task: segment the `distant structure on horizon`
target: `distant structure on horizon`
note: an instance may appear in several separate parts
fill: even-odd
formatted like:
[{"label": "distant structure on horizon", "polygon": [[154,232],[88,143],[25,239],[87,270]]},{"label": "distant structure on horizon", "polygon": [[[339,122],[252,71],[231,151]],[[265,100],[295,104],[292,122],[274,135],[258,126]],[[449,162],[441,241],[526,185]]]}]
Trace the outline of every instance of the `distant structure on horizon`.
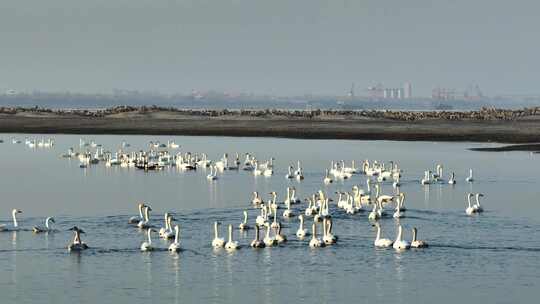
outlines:
[{"label": "distant structure on horizon", "polygon": [[368,97],[372,99],[408,99],[412,98],[412,84],[409,82],[405,82],[401,88],[386,88],[380,83],[374,86],[367,87]]}]

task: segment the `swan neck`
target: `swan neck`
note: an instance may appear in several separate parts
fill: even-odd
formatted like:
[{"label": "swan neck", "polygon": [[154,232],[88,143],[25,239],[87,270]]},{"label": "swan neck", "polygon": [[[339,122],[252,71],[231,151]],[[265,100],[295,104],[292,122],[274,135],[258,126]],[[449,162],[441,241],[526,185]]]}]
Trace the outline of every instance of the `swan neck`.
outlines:
[{"label": "swan neck", "polygon": [[18,224],[16,216],[16,212],[13,212],[12,215],[13,221],[13,225],[14,227],[18,227]]}]

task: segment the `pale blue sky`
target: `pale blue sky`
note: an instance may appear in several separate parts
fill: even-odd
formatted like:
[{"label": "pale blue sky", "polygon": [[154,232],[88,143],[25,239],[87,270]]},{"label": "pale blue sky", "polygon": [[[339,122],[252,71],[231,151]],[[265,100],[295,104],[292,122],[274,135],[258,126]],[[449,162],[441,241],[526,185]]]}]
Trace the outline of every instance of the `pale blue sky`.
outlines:
[{"label": "pale blue sky", "polygon": [[0,89],[31,90],[101,92],[114,88],[150,90],[165,92],[190,92],[192,88],[242,91],[283,95],[311,93],[320,94],[342,94],[355,82],[358,90],[378,82],[391,86],[399,86],[405,81],[412,81],[415,94],[429,95],[434,86],[463,88],[471,82],[478,83],[487,94],[516,93],[539,93],[540,41],[538,37],[540,4],[536,1],[470,0],[439,1],[419,0],[396,1],[376,0],[120,0],[2,0],[0,4]]}]

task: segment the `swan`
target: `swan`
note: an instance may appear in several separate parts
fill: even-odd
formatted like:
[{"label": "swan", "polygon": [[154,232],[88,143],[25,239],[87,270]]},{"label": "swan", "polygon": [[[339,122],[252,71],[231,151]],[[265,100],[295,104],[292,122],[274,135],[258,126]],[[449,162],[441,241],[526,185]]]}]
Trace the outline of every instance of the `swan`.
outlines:
[{"label": "swan", "polygon": [[477,203],[472,206],[474,208],[476,212],[482,212],[484,211],[482,205],[481,207],[479,198],[485,196],[481,193],[477,193],[475,196],[476,202]]},{"label": "swan", "polygon": [[152,210],[151,207],[146,205],[144,208],[144,219],[140,221],[137,225],[140,229],[145,229],[151,227],[151,226],[149,222],[149,212]]},{"label": "swan", "polygon": [[223,238],[219,238],[218,229],[218,225],[220,224],[216,221],[215,223],[214,221],[214,238],[212,242],[212,246],[217,249],[217,248],[221,248],[224,246],[225,242]]},{"label": "swan", "polygon": [[273,209],[273,221],[271,225],[271,228],[276,229],[278,228],[277,215],[277,209],[273,208],[272,211]]},{"label": "swan", "polygon": [[273,237],[270,236],[270,227],[269,225],[265,225],[266,229],[266,235],[262,242],[264,242],[266,246],[272,246],[277,245],[277,240]]},{"label": "swan", "polygon": [[287,241],[287,240],[286,236],[281,234],[281,223],[278,223],[278,227],[276,231],[275,240],[276,238],[277,243],[282,243]]},{"label": "swan", "polygon": [[329,184],[333,182],[332,177],[331,179],[329,175],[329,171],[330,170],[326,169],[325,174],[325,176],[323,180],[324,184]]},{"label": "swan", "polygon": [[465,211],[467,215],[471,215],[477,212],[473,206],[472,207],[471,201],[471,197],[474,196],[472,193],[468,193],[467,196],[468,206]]},{"label": "swan", "polygon": [[389,247],[393,245],[393,241],[392,241],[389,239],[385,238],[381,238],[381,231],[380,224],[378,223],[376,223],[377,232],[375,241],[374,242],[375,247],[382,247],[384,248]]},{"label": "swan", "polygon": [[417,248],[421,248],[428,247],[428,243],[425,243],[427,242],[421,240],[417,240],[417,229],[415,226],[412,230],[413,236],[411,243],[411,247]]},{"label": "swan", "polygon": [[277,201],[277,194],[275,191],[268,193],[272,196],[269,203],[269,207],[273,210],[275,209],[277,210],[279,208],[276,201]]},{"label": "swan", "polygon": [[259,226],[256,225],[255,228],[255,239],[251,242],[250,246],[254,248],[263,248],[265,247],[265,243],[261,241],[260,240],[259,233],[260,229]]},{"label": "swan", "polygon": [[347,214],[351,214],[352,215],[356,213],[356,208],[354,208],[354,200],[352,196],[346,192],[347,202],[345,206],[345,210]]},{"label": "swan", "polygon": [[471,182],[471,184],[474,180],[473,175],[473,169],[470,169],[469,171],[469,175],[466,179],[467,182]]},{"label": "swan", "polygon": [[254,162],[253,175],[257,176],[260,175],[264,174],[262,173],[264,172],[260,169],[257,161]]},{"label": "swan", "polygon": [[305,215],[308,216],[312,216],[316,214],[317,213],[316,209],[313,205],[313,200],[311,199],[307,199],[308,201],[308,206],[305,210]]},{"label": "swan", "polygon": [[266,206],[262,205],[261,208],[261,214],[257,216],[256,221],[256,225],[261,226],[266,224],[268,216],[268,212]]},{"label": "swan", "polygon": [[405,211],[408,209],[404,206],[405,194],[403,192],[399,192],[399,193],[396,199],[396,204],[399,205],[401,211]]},{"label": "swan", "polygon": [[291,205],[290,200],[288,201],[286,201],[286,210],[284,211],[282,216],[285,218],[289,218],[294,217],[294,214],[291,209]]},{"label": "swan", "polygon": [[450,179],[448,180],[448,184],[454,185],[455,183],[456,185],[455,173],[453,172],[452,171]]},{"label": "swan", "polygon": [[290,179],[294,178],[294,176],[293,171],[292,173],[293,167],[291,166],[288,167],[288,172],[285,176],[286,179]]},{"label": "swan", "polygon": [[259,195],[257,191],[255,191],[254,193],[253,191],[254,198],[252,200],[252,204],[254,205],[258,205],[263,203],[263,201],[261,197]]},{"label": "swan", "polygon": [[325,247],[325,243],[320,240],[321,239],[317,238],[316,229],[316,223],[313,223],[312,226],[312,237],[309,243],[309,247],[313,248],[320,247]]},{"label": "swan", "polygon": [[301,239],[308,235],[308,233],[306,229],[304,227],[304,217],[303,215],[299,215],[299,218],[300,222],[299,227],[296,233],[296,236]]},{"label": "swan", "polygon": [[175,225],[174,232],[175,230],[175,236],[174,241],[168,248],[169,251],[174,252],[179,252],[181,248],[180,246],[180,242],[179,238],[180,230],[179,225]]},{"label": "swan", "polygon": [[324,230],[323,236],[323,240],[326,245],[328,245],[335,244],[337,241],[337,237],[333,235],[331,231],[332,229],[332,223],[331,219],[325,219],[323,222],[323,232]]},{"label": "swan", "polygon": [[152,228],[149,228],[147,232],[147,241],[142,243],[140,247],[140,250],[143,251],[153,251],[154,249],[153,245],[152,247],[151,234],[153,230]]},{"label": "swan", "polygon": [[380,216],[377,209],[378,209],[378,205],[379,204],[375,203],[371,212],[369,213],[368,218],[370,220],[376,220],[380,218]]},{"label": "swan", "polygon": [[291,187],[291,194],[290,198],[291,204],[296,204],[301,202],[301,200],[300,199],[296,197],[296,189],[295,187]]},{"label": "swan", "polygon": [[55,223],[55,221],[53,217],[47,217],[45,221],[45,227],[35,226],[31,229],[34,233],[51,232],[55,230],[52,228],[50,223]]},{"label": "swan", "polygon": [[216,180],[218,178],[217,175],[217,167],[215,166],[210,166],[210,172],[207,176],[207,179],[211,181]]},{"label": "swan", "polygon": [[346,197],[343,192],[335,192],[335,194],[338,194],[337,207],[342,209],[346,207],[346,204],[348,204],[348,199],[344,199],[344,197]]},{"label": "swan", "polygon": [[74,228],[69,229],[70,231],[74,231],[75,235],[73,242],[69,245],[68,246],[68,251],[80,251],[85,250],[89,248],[86,243],[82,242],[80,235],[86,233],[81,229],[80,229],[76,226],[72,227]]},{"label": "swan", "polygon": [[225,249],[231,251],[235,250],[239,248],[238,242],[237,241],[233,241],[233,225],[229,224],[228,227],[228,240],[226,244],[225,245]]},{"label": "swan", "polygon": [[167,220],[167,228],[161,237],[164,239],[169,239],[174,238],[175,234],[175,233],[172,227],[172,221],[175,220],[173,216],[171,215],[170,214]]},{"label": "swan", "polygon": [[421,179],[421,184],[423,185],[427,185],[431,183],[431,171],[424,171],[424,176],[422,180]]},{"label": "swan", "polygon": [[403,250],[408,249],[410,248],[410,244],[406,241],[403,240],[402,235],[402,227],[400,224],[398,227],[398,233],[396,239],[393,244],[393,248],[397,250]]},{"label": "swan", "polygon": [[15,231],[19,229],[16,215],[19,213],[22,213],[22,211],[18,209],[13,209],[12,212],[13,226],[12,228],[8,228],[7,225],[4,224],[0,225],[0,231]]},{"label": "swan", "polygon": [[143,207],[146,205],[143,203],[139,203],[138,206],[139,216],[134,216],[129,218],[128,221],[129,224],[137,224],[142,220],[144,220],[143,209]]},{"label": "swan", "polygon": [[246,230],[250,229],[250,226],[248,224],[248,213],[245,209],[243,212],[244,216],[244,218],[243,222],[239,224],[238,228],[241,230]]},{"label": "swan", "polygon": [[169,230],[169,216],[170,216],[168,212],[167,211],[164,215],[164,220],[165,226],[160,228],[159,233],[159,237],[163,237],[165,233],[165,232]]},{"label": "swan", "polygon": [[297,161],[297,168],[294,173],[295,176],[297,176],[301,174],[302,173],[302,169],[301,166],[300,161]]}]

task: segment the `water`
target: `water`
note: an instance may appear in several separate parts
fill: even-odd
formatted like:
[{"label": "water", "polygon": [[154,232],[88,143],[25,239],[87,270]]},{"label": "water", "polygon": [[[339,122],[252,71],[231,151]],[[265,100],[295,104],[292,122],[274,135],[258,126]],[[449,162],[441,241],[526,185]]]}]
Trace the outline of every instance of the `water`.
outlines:
[{"label": "water", "polygon": [[[348,302],[429,302],[448,303],[477,301],[499,303],[534,301],[540,280],[540,206],[538,202],[537,155],[523,152],[503,153],[472,152],[465,149],[490,144],[414,142],[302,140],[260,138],[121,136],[86,136],[111,149],[117,149],[122,140],[128,141],[134,150],[146,147],[149,141],[175,139],[182,151],[207,152],[212,160],[226,152],[253,152],[259,159],[276,158],[275,174],[272,178],[254,177],[249,171],[226,172],[213,182],[206,181],[206,171],[180,172],[173,168],[155,172],[99,165],[81,170],[78,161],[58,157],[71,146],[78,146],[79,136],[58,135],[52,149],[29,149],[23,144],[11,144],[11,135],[23,139],[23,135],[3,134],[0,146],[0,181],[2,196],[0,204],[0,222],[10,224],[10,210],[15,207],[24,211],[18,218],[23,231],[0,233],[0,291],[3,303],[119,303],[151,301],[174,303],[205,302],[211,303]],[[321,188],[331,194],[338,190],[349,190],[353,184],[365,185],[365,175],[356,175],[350,180],[322,186],[324,171],[332,159],[361,160],[366,158],[398,162],[404,171],[401,189],[406,195],[407,217],[400,220],[409,240],[411,227],[419,227],[419,238],[429,242],[430,248],[399,253],[391,249],[374,249],[373,244],[375,229],[367,219],[367,213],[350,215],[331,207],[338,245],[314,250],[293,236],[298,226],[297,219],[283,220],[283,231],[290,239],[284,246],[255,250],[247,246],[253,238],[253,231],[234,234],[243,247],[234,253],[211,249],[212,223],[217,220],[223,223],[222,234],[229,223],[236,225],[242,221],[242,210],[249,209],[250,222],[258,212],[250,207],[251,192],[257,190],[265,195],[274,189],[283,198],[286,185],[293,184],[302,198]],[[162,213],[173,210],[180,225],[183,251],[179,255],[166,252],[168,242],[154,238],[155,245],[163,249],[150,253],[140,253],[139,248],[146,234],[127,224],[127,218],[136,214],[137,201],[148,201],[153,208],[152,221],[158,227],[162,227]],[[445,174],[455,171],[459,184],[420,186],[419,181],[424,171],[439,162],[444,164]],[[73,236],[67,229],[74,225],[82,227],[86,232],[84,239],[92,248],[80,254],[69,254],[65,248]],[[465,194],[470,191],[484,193],[484,214],[470,217],[465,215]],[[34,235],[29,229],[51,215],[56,217],[58,233]],[[294,163],[301,158],[306,179],[301,182],[285,180],[286,166]],[[380,220],[384,236],[393,239],[396,232],[396,220],[389,217]],[[469,167],[474,167],[476,180],[472,185],[464,182]],[[383,183],[383,193],[393,193],[391,183]]]}]

